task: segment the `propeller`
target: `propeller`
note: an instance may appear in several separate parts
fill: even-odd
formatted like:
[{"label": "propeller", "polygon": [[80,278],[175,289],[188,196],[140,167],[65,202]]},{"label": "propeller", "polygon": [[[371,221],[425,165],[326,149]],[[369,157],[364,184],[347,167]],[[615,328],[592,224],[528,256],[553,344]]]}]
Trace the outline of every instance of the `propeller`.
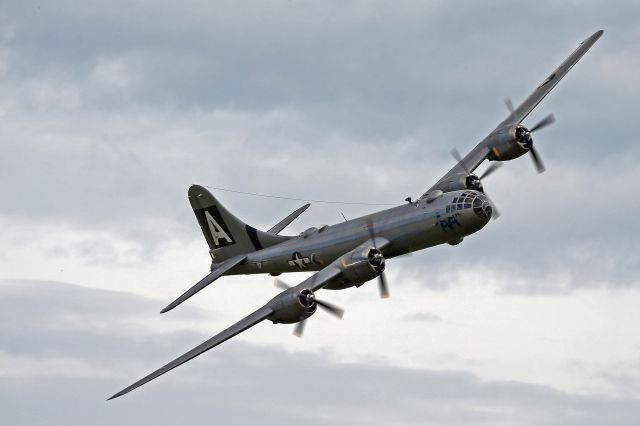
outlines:
[{"label": "propeller", "polygon": [[[492,174],[501,167],[504,165],[499,162],[492,162],[489,166],[477,179],[481,182],[481,181]],[[460,155],[456,148],[453,148],[451,151],[452,156],[465,171],[468,175],[472,175],[471,171],[467,168]],[[485,195],[491,201],[493,209],[492,219],[496,219],[500,217],[500,213],[491,199],[484,189],[482,187],[482,191]]]},{"label": "propeller", "polygon": [[[535,167],[538,173],[543,173],[546,169],[540,156],[534,147],[530,134],[535,132],[544,128],[552,124],[556,121],[554,114],[549,114],[534,126],[529,129],[523,128],[525,130],[521,135],[526,141],[524,144],[529,151]],[[514,113],[515,109],[511,101],[508,97],[505,101],[505,104],[512,115]]]},{"label": "propeller", "polygon": [[503,164],[499,162],[492,162],[489,166],[484,172],[483,174],[478,177],[480,181],[481,180],[491,175],[492,174],[501,167],[502,167]]},{"label": "propeller", "polygon": [[[380,296],[382,298],[389,298],[390,295],[386,278],[383,270],[378,277],[378,284]],[[367,223],[367,229],[375,250],[377,250],[375,239],[376,238],[372,219],[368,219],[366,223]],[[381,266],[384,262],[384,258],[380,252],[374,255],[374,259],[371,260],[374,262],[378,262]]]},{"label": "propeller", "polygon": [[467,168],[465,163],[464,163],[460,154],[456,148],[453,148],[450,152],[451,154],[460,166],[464,169],[467,174],[471,174],[471,171]]},{"label": "propeller", "polygon": [[[469,176],[473,173],[468,169],[461,156],[457,149],[453,148],[451,151],[451,154],[458,163]],[[501,167],[502,167],[502,163],[498,162],[493,162],[478,179],[481,180],[489,176]]]},{"label": "propeller", "polygon": [[[545,171],[545,167],[542,161],[540,156],[536,150],[530,137],[529,138],[529,142],[527,147],[531,155],[532,160],[536,169],[539,174]],[[542,129],[552,124],[556,121],[554,114],[550,114],[545,117],[539,122],[528,130],[529,134]]]},{"label": "propeller", "polygon": [[528,130],[532,133],[543,128],[555,123],[556,120],[554,114],[549,114],[538,123]]},{"label": "propeller", "polygon": [[515,110],[514,106],[510,98],[506,98],[504,101],[504,102],[510,113],[513,113]]},{"label": "propeller", "polygon": [[[305,297],[306,304],[310,305],[314,303],[324,310],[332,315],[336,316],[337,318],[342,319],[344,313],[343,309],[326,301],[318,300],[313,292],[309,292]],[[302,337],[303,333],[306,323],[306,319],[298,322],[295,327],[293,333],[295,335],[298,337]],[[276,278],[274,284],[278,289],[286,290],[292,287],[280,279]]]}]

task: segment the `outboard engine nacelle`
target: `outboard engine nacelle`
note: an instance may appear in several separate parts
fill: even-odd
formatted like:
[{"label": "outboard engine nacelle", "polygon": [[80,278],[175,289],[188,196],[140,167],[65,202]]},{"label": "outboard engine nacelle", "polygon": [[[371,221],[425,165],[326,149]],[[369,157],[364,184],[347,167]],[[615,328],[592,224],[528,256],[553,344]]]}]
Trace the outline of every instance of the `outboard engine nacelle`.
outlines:
[{"label": "outboard engine nacelle", "polygon": [[499,129],[492,135],[487,143],[491,150],[489,155],[489,159],[495,161],[508,161],[520,157],[528,152],[532,145],[532,140],[530,131],[521,124]]},{"label": "outboard engine nacelle", "polygon": [[308,289],[300,289],[292,288],[279,294],[270,301],[268,305],[274,312],[268,319],[275,323],[295,323],[303,320],[314,314],[317,308],[317,304],[314,293]]}]

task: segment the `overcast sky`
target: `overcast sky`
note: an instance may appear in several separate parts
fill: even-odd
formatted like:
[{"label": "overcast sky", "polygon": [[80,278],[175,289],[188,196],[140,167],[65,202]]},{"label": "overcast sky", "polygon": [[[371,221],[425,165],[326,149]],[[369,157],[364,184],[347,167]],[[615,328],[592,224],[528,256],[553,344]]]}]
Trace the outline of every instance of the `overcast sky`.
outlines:
[{"label": "overcast sky", "polygon": [[[0,409],[7,425],[170,424],[186,420],[190,424],[305,423],[314,424],[636,424],[640,414],[640,226],[635,218],[640,202],[632,187],[640,178],[636,124],[640,87],[640,5],[635,1],[535,2],[378,2],[374,1],[172,2],[40,2],[4,0],[0,5],[0,295]],[[452,166],[451,147],[467,152],[507,115],[504,98],[520,102],[584,39],[601,28],[606,33],[527,119],[529,127],[552,111],[559,121],[534,137],[548,170],[537,176],[529,157],[511,161],[484,183],[502,216],[459,245],[438,247],[387,263],[392,299],[380,301],[374,284],[322,295],[347,309],[342,322],[320,313],[310,320],[303,340],[291,336],[292,326],[264,323],[121,399],[105,402],[110,395],[248,314],[277,293],[270,277],[224,277],[171,313],[160,316],[158,311],[209,271],[207,248],[185,194],[192,183],[289,197],[391,204],[420,195]],[[267,229],[304,202],[251,197],[211,189],[232,212],[258,228]],[[375,211],[375,206],[314,203],[285,233]],[[294,285],[305,277],[291,274],[283,278]]]}]

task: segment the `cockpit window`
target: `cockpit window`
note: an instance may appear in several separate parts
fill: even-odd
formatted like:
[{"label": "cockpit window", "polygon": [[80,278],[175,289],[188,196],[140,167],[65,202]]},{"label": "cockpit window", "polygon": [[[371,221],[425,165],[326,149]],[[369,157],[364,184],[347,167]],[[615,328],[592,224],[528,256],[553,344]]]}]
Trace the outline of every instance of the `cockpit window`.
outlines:
[{"label": "cockpit window", "polygon": [[473,192],[465,192],[458,196],[459,197],[454,197],[450,204],[446,208],[447,213],[459,210],[469,209],[473,207],[474,203],[483,202],[479,200],[477,194]]}]

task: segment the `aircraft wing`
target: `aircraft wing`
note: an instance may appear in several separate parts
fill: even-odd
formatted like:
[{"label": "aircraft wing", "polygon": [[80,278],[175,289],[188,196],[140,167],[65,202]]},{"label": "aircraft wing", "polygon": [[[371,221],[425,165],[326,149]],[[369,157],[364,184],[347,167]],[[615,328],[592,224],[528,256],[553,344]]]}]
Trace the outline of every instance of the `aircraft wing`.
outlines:
[{"label": "aircraft wing", "polygon": [[[186,353],[113,395],[108,400],[114,399],[128,393],[137,388],[213,348],[277,313],[279,303],[271,304],[278,299],[278,295],[268,303],[230,327],[219,333]],[[293,288],[289,288],[282,293],[296,289],[309,289],[314,292],[324,287],[341,274],[340,264],[342,257],[336,260],[301,283]],[[368,240],[354,250],[358,250],[362,247],[372,243],[379,249],[382,250],[390,244],[389,240],[379,237],[374,236],[373,239]]]},{"label": "aircraft wing", "polygon": [[324,287],[332,280],[337,277],[341,274],[341,270],[338,265],[334,262],[306,279],[301,283],[296,286],[296,288],[308,288],[314,292]]},{"label": "aircraft wing", "polygon": [[512,111],[508,117],[504,120],[485,138],[475,147],[458,163],[422,196],[423,198],[428,192],[445,187],[447,183],[454,180],[458,176],[465,175],[474,171],[489,155],[491,151],[491,142],[495,133],[499,130],[512,125],[521,123],[530,113],[571,69],[602,35],[604,30],[599,30],[585,40],[525,99],[525,101]]},{"label": "aircraft wing", "polygon": [[599,30],[581,43],[572,53],[568,58],[564,61],[535,89],[531,95],[526,98],[524,102],[517,107],[507,118],[498,125],[498,127],[515,124],[522,122],[538,104],[572,68],[603,34],[603,30]]},{"label": "aircraft wing", "polygon": [[[213,348],[264,320],[275,313],[268,303],[230,327],[221,332],[179,357],[115,394],[107,399],[110,400],[122,396],[192,359]],[[340,269],[333,263],[300,284],[295,288],[309,288],[316,290],[323,287],[340,274]]]},{"label": "aircraft wing", "polygon": [[233,337],[264,320],[273,313],[272,309],[267,305],[265,305],[240,321],[179,357],[141,379],[124,389],[110,397],[109,400],[119,397],[160,376],[205,352]]}]

